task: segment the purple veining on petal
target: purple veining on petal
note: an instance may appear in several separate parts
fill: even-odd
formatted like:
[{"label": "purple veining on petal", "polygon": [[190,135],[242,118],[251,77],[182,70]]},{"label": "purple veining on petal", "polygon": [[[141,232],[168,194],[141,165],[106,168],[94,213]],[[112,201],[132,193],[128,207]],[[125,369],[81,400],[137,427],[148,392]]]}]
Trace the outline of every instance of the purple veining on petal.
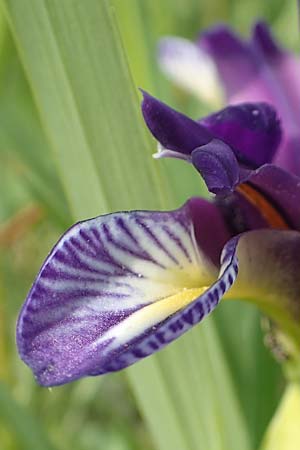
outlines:
[{"label": "purple veining on petal", "polygon": [[190,329],[193,326],[198,323],[214,309],[218,304],[225,292],[229,290],[237,276],[238,270],[238,263],[235,254],[238,242],[238,238],[233,238],[224,249],[222,257],[222,264],[220,274],[220,278],[199,297],[186,307],[176,313],[171,317],[156,326],[146,330],[144,334],[127,343],[126,348],[117,348],[111,356],[110,360],[105,367],[105,371],[110,372],[120,370],[161,349]]},{"label": "purple veining on petal", "polygon": [[[162,241],[158,239],[158,237],[151,231],[151,227],[147,224],[143,222],[140,218],[136,218],[136,222],[138,226],[142,228],[144,233],[153,241],[154,245],[160,248],[168,257],[172,262],[178,265],[179,263],[178,259],[177,259],[173,256],[171,252],[166,249]],[[165,229],[164,227],[161,228]],[[158,262],[155,263],[159,264]]]},{"label": "purple veining on petal", "polygon": [[170,228],[166,225],[162,227],[169,236],[169,237],[176,245],[182,252],[189,262],[192,262],[190,258],[190,256],[186,248],[180,239],[181,238],[177,235],[173,229],[173,231],[169,229]]},{"label": "purple veining on petal", "polygon": [[[134,248],[125,245],[124,240],[124,236],[122,235],[123,239],[119,240],[115,239],[111,234],[110,228],[105,224],[103,226],[103,231],[105,236],[105,240],[108,242],[117,249],[123,251],[121,252],[127,253],[131,256],[146,260],[155,264],[161,267],[161,268],[165,268],[158,260],[153,258],[149,253],[139,247],[138,251],[133,249]],[[136,241],[135,246],[136,248],[137,244],[137,242]],[[123,270],[126,267],[122,266]]]},{"label": "purple veining on petal", "polygon": [[[222,244],[227,231],[222,229],[221,218],[200,236],[201,217],[208,210],[212,211],[216,207],[201,199],[193,199],[177,211],[165,212],[143,212],[119,213],[100,217],[75,225],[59,241],[46,260],[29,294],[19,317],[17,329],[17,342],[21,357],[32,369],[40,384],[51,385],[64,383],[88,375],[104,372],[116,350],[111,351],[125,323],[138,312],[175,294],[187,286],[200,286],[209,282],[217,270],[213,260],[220,251],[217,246]],[[210,232],[215,238],[214,248],[207,244],[202,251],[201,246]],[[197,215],[197,230],[193,221]],[[137,321],[138,326],[144,325]]]}]

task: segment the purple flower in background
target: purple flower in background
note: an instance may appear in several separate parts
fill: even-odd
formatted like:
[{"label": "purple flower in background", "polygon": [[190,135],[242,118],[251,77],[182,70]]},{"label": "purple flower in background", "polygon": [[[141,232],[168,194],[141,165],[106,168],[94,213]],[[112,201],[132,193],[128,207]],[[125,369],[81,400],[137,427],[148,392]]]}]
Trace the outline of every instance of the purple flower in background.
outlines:
[{"label": "purple flower in background", "polygon": [[161,349],[200,321],[214,309],[223,296],[254,298],[262,296],[266,305],[273,305],[279,294],[284,319],[288,321],[299,294],[298,260],[300,241],[300,179],[271,164],[275,158],[281,135],[280,123],[273,108],[263,103],[231,106],[199,121],[194,121],[145,93],[142,108],[146,123],[161,146],[161,155],[179,157],[190,162],[203,177],[210,191],[216,194],[213,203],[197,197],[190,199],[178,210],[167,212],[139,211],[114,213],[76,224],[62,236],[45,261],[29,293],[19,317],[17,328],[17,342],[21,357],[32,369],[39,383],[46,386],[62,384],[89,375],[97,375],[121,369]]},{"label": "purple flower in background", "polygon": [[179,85],[215,106],[222,102],[222,90],[227,103],[236,104],[243,102],[266,102],[274,106],[282,122],[284,131],[281,144],[276,154],[275,163],[300,176],[300,135],[299,131],[300,115],[300,61],[298,56],[291,54],[279,46],[273,38],[268,27],[265,23],[260,22],[253,26],[251,38],[247,41],[241,39],[231,29],[224,25],[215,26],[200,34],[198,41],[194,43],[178,37],[167,37],[161,40],[159,51],[159,62],[164,72]]}]

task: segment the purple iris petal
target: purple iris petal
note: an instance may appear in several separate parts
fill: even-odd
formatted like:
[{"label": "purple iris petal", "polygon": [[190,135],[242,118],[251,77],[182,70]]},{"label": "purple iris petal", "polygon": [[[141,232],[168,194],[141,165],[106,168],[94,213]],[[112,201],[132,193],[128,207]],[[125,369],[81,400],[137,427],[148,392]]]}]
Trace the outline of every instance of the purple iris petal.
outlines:
[{"label": "purple iris petal", "polygon": [[217,267],[219,267],[221,254],[222,249],[231,236],[230,232],[226,224],[223,213],[219,207],[214,203],[209,202],[201,198],[195,197],[190,199],[186,204],[189,208],[189,212],[193,224],[196,241],[199,247],[210,261]]},{"label": "purple iris petal", "polygon": [[291,174],[276,166],[272,165],[265,165],[250,174],[249,181],[250,183],[266,196],[275,207],[282,215],[291,229],[295,229],[300,231],[300,178]]},{"label": "purple iris petal", "polygon": [[253,28],[252,44],[258,55],[261,59],[261,67],[262,71],[261,75],[265,74],[265,83],[269,86],[272,96],[271,102],[279,112],[288,128],[298,126],[298,119],[300,116],[300,83],[298,75],[300,68],[300,62],[299,57],[291,54],[278,46],[273,37],[268,27],[265,23],[259,22]]},{"label": "purple iris petal", "polygon": [[272,107],[264,103],[245,103],[239,105],[229,106],[222,110],[200,120],[200,123],[207,128],[216,138],[221,139],[233,148],[238,158],[239,162],[251,167],[258,167],[266,163],[271,162],[278,147],[281,139],[281,127],[275,111]]},{"label": "purple iris petal", "polygon": [[272,36],[269,28],[266,23],[262,22],[257,22],[254,26],[252,32],[252,41],[254,48],[260,52],[270,63],[275,62],[277,58],[281,58],[285,52],[283,49],[279,47],[277,43]]},{"label": "purple iris petal", "polygon": [[274,159],[274,163],[278,166],[283,168],[289,172],[294,174],[300,176],[300,133],[295,134],[291,133],[290,135],[284,137],[283,141]]},{"label": "purple iris petal", "polygon": [[[213,59],[216,65],[222,81],[226,90],[227,95],[231,100],[238,93],[243,92],[247,86],[248,92],[247,97],[239,101],[266,101],[270,100],[268,95],[261,97],[262,94],[266,94],[265,86],[257,79],[260,69],[260,64],[255,51],[252,47],[242,40],[225,25],[218,25],[200,34],[199,46],[206,51]],[[252,92],[257,95],[252,97]]]},{"label": "purple iris petal", "polygon": [[209,53],[216,65],[230,103],[253,102],[264,101],[275,107],[283,124],[284,134],[282,142],[276,154],[273,162],[290,171],[292,161],[292,172],[299,175],[300,171],[299,159],[295,158],[294,147],[295,141],[299,140],[300,96],[300,83],[299,79],[300,65],[299,57],[295,56],[280,48],[272,36],[266,23],[260,22],[254,26],[252,39],[248,42],[244,41],[237,36],[226,26],[215,27],[201,34],[198,45]]},{"label": "purple iris petal", "polygon": [[271,161],[280,142],[281,136],[280,123],[273,108],[266,104],[262,103],[230,106],[197,122],[178,112],[144,92],[144,99],[142,105],[142,111],[147,125],[164,150],[157,156],[182,157],[189,156],[195,149],[208,144],[213,138],[221,139],[231,147],[236,157],[240,163],[250,168],[254,168]]},{"label": "purple iris petal", "polygon": [[232,149],[222,141],[216,140],[214,139],[208,144],[195,149],[192,153],[192,162],[195,167],[200,173],[204,180],[210,192],[217,194],[227,194],[233,191],[236,186],[240,181],[240,176],[239,165]]},{"label": "purple iris petal", "polygon": [[234,239],[226,245],[222,254],[220,275],[218,279],[200,296],[192,301],[189,305],[175,313],[166,320],[160,323],[156,326],[150,329],[145,330],[144,334],[139,336],[128,343],[129,349],[121,349],[114,355],[110,363],[104,368],[107,372],[120,370],[160,350],[183,334],[195,325],[202,321],[210,312],[214,310],[225,293],[230,289],[236,278],[238,273],[238,262],[236,256],[236,248],[238,241]]},{"label": "purple iris petal", "polygon": [[146,123],[153,135],[160,143],[164,147],[169,150],[189,155],[195,148],[208,142],[212,139],[211,134],[202,126],[195,121],[180,113],[171,108],[162,102],[156,99],[145,92],[143,92],[142,112]]},{"label": "purple iris petal", "polygon": [[[100,374],[127,366],[139,359],[162,348],[208,314],[217,304],[223,294],[232,284],[236,275],[235,269],[227,268],[229,261],[225,261],[220,279],[216,281],[219,267],[213,263],[229,236],[223,220],[216,207],[201,199],[193,199],[180,209],[170,212],[144,212],[118,213],[100,217],[75,225],[61,238],[46,260],[29,294],[19,317],[17,329],[17,342],[21,357],[32,369],[39,383],[47,386],[65,383],[84,376]],[[208,217],[214,218],[214,222],[206,227]],[[200,224],[203,215],[204,226]]]}]

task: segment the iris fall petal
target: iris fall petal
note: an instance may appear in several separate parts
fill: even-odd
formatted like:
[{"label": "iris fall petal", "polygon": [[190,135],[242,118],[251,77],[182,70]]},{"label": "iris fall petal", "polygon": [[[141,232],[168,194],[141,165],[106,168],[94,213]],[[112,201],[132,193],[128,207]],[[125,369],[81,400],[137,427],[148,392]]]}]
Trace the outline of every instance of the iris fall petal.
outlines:
[{"label": "iris fall petal", "polygon": [[[217,211],[210,210],[216,207],[200,199],[192,199],[180,209],[172,212],[142,212],[118,213],[100,217],[75,225],[61,239],[47,258],[30,292],[20,315],[17,328],[17,341],[21,357],[32,369],[39,383],[47,386],[65,383],[83,376],[100,374],[120,369],[160,349],[205,317],[217,304],[221,297],[234,281],[236,274],[236,265],[232,258],[225,256],[218,281],[217,276],[219,268],[213,262],[211,256],[215,257],[215,248],[201,248],[201,240],[207,241],[207,232],[212,233],[221,247],[228,237]],[[194,226],[194,220],[201,221],[201,216],[207,209],[215,220],[214,225],[201,234],[201,225]]]}]

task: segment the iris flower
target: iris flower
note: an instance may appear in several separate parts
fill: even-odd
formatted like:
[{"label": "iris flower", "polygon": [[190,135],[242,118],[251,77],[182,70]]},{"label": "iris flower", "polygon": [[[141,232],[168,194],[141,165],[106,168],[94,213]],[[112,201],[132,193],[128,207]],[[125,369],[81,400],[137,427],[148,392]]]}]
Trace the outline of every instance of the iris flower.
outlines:
[{"label": "iris flower", "polygon": [[151,211],[120,212],[101,216],[76,224],[64,234],[46,259],[28,295],[19,317],[17,328],[17,342],[20,356],[32,369],[39,384],[47,386],[58,385],[89,375],[98,375],[122,369],[161,349],[199,322],[215,308],[223,296],[259,300],[261,305],[296,342],[300,342],[300,331],[297,325],[299,314],[299,282],[298,269],[300,246],[300,178],[273,164],[281,140],[281,126],[275,110],[266,103],[244,104],[228,107],[199,121],[194,121],[145,93],[142,108],[147,125],[160,144],[160,156],[178,157],[193,165],[203,178],[214,197],[212,201],[192,197],[179,209],[167,212]]},{"label": "iris flower", "polygon": [[300,83],[299,79],[300,65],[299,57],[280,47],[273,37],[267,25],[260,21],[253,26],[251,38],[244,41],[225,25],[217,25],[201,33],[196,43],[177,37],[167,37],[162,39],[159,46],[159,59],[160,65],[164,72],[180,86],[193,93],[210,104],[219,105],[225,98],[226,103],[235,104],[243,102],[266,102],[274,106],[282,121],[284,131],[280,147],[273,162],[300,176],[300,159],[299,155],[300,139],[299,127],[300,119]]},{"label": "iris flower", "polygon": [[[213,67],[218,68],[230,99],[243,100],[200,120],[192,120],[144,92],[142,111],[147,125],[159,144],[158,157],[174,157],[192,165],[201,175],[213,197],[211,201],[200,198],[191,198],[181,208],[171,211],[137,211],[113,213],[75,224],[64,234],[45,260],[21,310],[17,326],[17,344],[21,358],[31,367],[38,382],[45,386],[59,385],[86,376],[98,375],[122,369],[161,349],[198,323],[216,307],[222,297],[247,299],[258,304],[299,347],[300,343],[299,263],[300,243],[300,181],[295,147],[288,142],[293,128],[297,136],[296,117],[297,103],[292,94],[292,82],[296,82],[295,61],[276,46],[263,26],[257,26],[250,44],[243,43],[224,28],[211,31],[204,36],[208,52],[214,59]],[[257,91],[266,95],[255,103],[248,103]],[[278,107],[279,115],[271,105]],[[258,47],[261,55],[257,61]]]}]

